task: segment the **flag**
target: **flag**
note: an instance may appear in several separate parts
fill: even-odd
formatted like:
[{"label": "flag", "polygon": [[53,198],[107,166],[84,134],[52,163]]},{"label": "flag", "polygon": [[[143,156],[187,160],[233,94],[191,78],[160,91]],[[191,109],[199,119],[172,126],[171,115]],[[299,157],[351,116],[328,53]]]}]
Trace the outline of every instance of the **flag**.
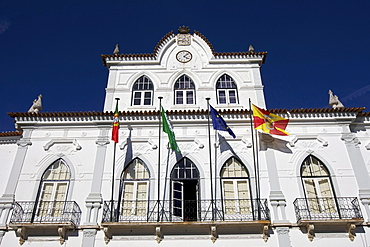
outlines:
[{"label": "flag", "polygon": [[212,119],[213,128],[217,130],[226,131],[234,138],[236,138],[235,134],[233,132],[226,123],[217,111],[210,105],[210,111]]},{"label": "flag", "polygon": [[112,136],[112,140],[116,143],[118,143],[119,129],[119,118],[118,105],[118,101],[117,101],[115,110],[114,115],[113,121]]},{"label": "flag", "polygon": [[290,119],[286,119],[271,113],[259,108],[256,106],[252,104],[253,115],[254,121],[254,127],[255,129],[259,129],[266,133],[277,135],[281,135],[284,136],[289,135],[289,133],[285,131],[287,125]]},{"label": "flag", "polygon": [[168,134],[168,137],[171,149],[179,153],[181,153],[181,152],[177,144],[175,137],[175,135],[172,128],[167,116],[163,108],[164,107],[161,107],[162,123],[163,127],[163,131]]}]

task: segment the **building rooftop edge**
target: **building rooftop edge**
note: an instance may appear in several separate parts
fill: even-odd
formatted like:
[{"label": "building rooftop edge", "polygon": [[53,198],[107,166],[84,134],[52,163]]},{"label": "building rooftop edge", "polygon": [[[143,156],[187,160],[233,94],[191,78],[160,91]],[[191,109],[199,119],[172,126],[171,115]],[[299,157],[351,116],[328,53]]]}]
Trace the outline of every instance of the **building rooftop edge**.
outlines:
[{"label": "building rooftop edge", "polygon": [[[144,53],[122,54],[103,54],[101,55],[102,61],[104,66],[107,66],[106,58],[156,58],[159,51],[168,40],[169,38],[171,39],[175,37],[174,31],[170,31],[170,32],[163,36],[159,42],[157,44],[154,49],[153,53]],[[194,35],[195,34],[205,41],[211,50],[213,55],[216,57],[214,58],[229,56],[239,57],[248,56],[262,56],[262,63],[265,63],[267,52],[256,52],[252,51],[244,52],[215,52],[213,46],[205,36],[199,32],[195,30],[194,31],[192,35]]]},{"label": "building rooftop edge", "polygon": [[[356,113],[360,116],[370,116],[370,112],[363,112],[365,109],[365,107],[353,107],[351,108],[335,108],[337,109],[329,108],[294,108],[290,110],[285,109],[267,109],[270,113],[279,114],[283,114],[288,113],[292,114],[299,113]],[[36,113],[30,112],[11,112],[7,114],[12,118],[19,117],[67,117],[82,116],[80,117],[89,116],[113,116],[115,112],[111,111],[102,112],[100,111],[87,111],[81,112],[40,112]],[[132,110],[130,111],[120,111],[119,114],[122,115],[158,115],[160,111],[156,110]],[[166,112],[171,115],[174,114],[206,114],[207,111],[204,109],[199,110],[167,110]],[[218,109],[219,113],[230,114],[246,114],[250,112],[248,109]]]}]

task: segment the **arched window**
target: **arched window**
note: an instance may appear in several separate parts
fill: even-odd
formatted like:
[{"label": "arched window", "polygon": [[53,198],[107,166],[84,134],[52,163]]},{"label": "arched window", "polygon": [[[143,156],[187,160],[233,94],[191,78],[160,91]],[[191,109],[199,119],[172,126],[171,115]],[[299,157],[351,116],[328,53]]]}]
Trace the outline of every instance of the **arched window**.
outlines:
[{"label": "arched window", "polygon": [[187,104],[195,104],[195,86],[192,80],[186,75],[181,75],[177,80],[174,86],[175,96],[175,103],[176,105]]},{"label": "arched window", "polygon": [[221,104],[237,104],[238,102],[237,88],[235,83],[233,79],[228,75],[227,74],[223,74],[218,80],[216,86],[217,95],[218,103]]},{"label": "arched window", "polygon": [[63,215],[63,209],[66,198],[69,183],[70,179],[70,172],[68,167],[61,158],[50,165],[44,173],[42,177],[40,187],[38,201],[38,205],[36,213],[36,217],[57,217]]},{"label": "arched window", "polygon": [[132,93],[132,105],[152,105],[153,97],[153,93],[154,87],[152,82],[146,75],[142,76],[134,83]]},{"label": "arched window", "polygon": [[149,179],[149,172],[144,162],[137,158],[132,161],[127,167],[122,174],[121,179],[121,188],[123,188],[121,195],[122,199],[121,206],[121,216],[126,218],[132,216],[146,216],[147,210],[148,197]]},{"label": "arched window", "polygon": [[233,157],[226,161],[221,170],[221,180],[223,191],[224,205],[224,209],[225,215],[251,214],[250,188],[250,185],[248,172],[244,165],[239,161]]},{"label": "arched window", "polygon": [[336,207],[334,197],[334,191],[332,186],[329,172],[323,163],[317,158],[315,156],[309,155],[303,162],[301,169],[301,177],[302,181],[305,191],[306,200],[308,201],[309,207],[311,213],[324,213],[322,212],[332,213],[336,212]]}]

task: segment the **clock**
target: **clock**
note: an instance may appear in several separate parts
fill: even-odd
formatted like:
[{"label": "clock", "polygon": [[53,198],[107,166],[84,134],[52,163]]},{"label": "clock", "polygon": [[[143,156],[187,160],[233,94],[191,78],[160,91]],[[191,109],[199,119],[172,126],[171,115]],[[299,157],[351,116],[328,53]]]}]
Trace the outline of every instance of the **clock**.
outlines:
[{"label": "clock", "polygon": [[179,62],[184,63],[185,63],[189,62],[192,58],[192,54],[188,51],[182,50],[183,51],[179,51],[176,55],[176,58]]}]

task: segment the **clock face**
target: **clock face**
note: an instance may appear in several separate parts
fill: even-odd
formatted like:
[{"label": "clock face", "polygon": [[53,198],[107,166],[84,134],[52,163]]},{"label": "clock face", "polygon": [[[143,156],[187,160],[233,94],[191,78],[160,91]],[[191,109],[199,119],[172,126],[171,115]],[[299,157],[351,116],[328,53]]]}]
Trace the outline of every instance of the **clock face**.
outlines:
[{"label": "clock face", "polygon": [[189,62],[192,58],[192,54],[188,51],[182,50],[184,51],[179,51],[176,55],[177,60],[180,62],[185,63]]}]

